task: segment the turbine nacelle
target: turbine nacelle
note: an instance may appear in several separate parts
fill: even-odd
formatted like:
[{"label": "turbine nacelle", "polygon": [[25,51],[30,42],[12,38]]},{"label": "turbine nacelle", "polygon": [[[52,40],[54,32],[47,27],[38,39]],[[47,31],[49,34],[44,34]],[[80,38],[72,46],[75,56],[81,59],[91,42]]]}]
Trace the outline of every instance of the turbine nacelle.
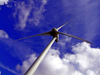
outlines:
[{"label": "turbine nacelle", "polygon": [[53,28],[51,32],[50,30],[50,35],[54,37],[52,38],[56,37],[56,40],[54,41],[58,42],[59,36],[58,30],[55,28]]},{"label": "turbine nacelle", "polygon": [[57,32],[59,31],[55,28],[54,28],[51,30]]}]

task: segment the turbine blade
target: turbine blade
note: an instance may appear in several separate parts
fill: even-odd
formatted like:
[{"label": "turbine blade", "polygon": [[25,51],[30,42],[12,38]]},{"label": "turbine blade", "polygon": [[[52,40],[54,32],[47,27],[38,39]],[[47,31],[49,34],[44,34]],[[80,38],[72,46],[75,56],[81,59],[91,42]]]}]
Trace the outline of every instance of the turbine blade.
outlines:
[{"label": "turbine blade", "polygon": [[71,21],[73,20],[71,20],[67,22],[62,25],[58,28],[56,29],[59,30],[60,29],[65,25]]},{"label": "turbine blade", "polygon": [[91,44],[94,44],[90,42],[81,38],[68,34],[59,32],[57,33],[64,35],[71,37],[78,39],[82,41],[84,41]]},{"label": "turbine blade", "polygon": [[16,41],[28,38],[37,36],[46,35],[50,35],[50,32],[45,32],[47,33],[43,33],[39,34],[26,37],[15,40],[13,41]]}]

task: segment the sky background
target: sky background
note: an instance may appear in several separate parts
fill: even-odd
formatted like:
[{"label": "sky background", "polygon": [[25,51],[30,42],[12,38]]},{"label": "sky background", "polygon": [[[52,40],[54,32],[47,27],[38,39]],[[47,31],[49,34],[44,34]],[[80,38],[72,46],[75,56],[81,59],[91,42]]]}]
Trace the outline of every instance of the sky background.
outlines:
[{"label": "sky background", "polygon": [[0,75],[23,75],[29,67],[35,60],[47,45],[53,37],[49,36],[39,36],[26,39],[18,41],[12,42],[13,41],[17,39],[37,34],[45,32],[52,30],[53,27],[57,28],[66,22],[70,20],[73,20],[70,22],[61,29],[58,31],[74,35],[75,36],[85,39],[93,43],[93,45],[89,44],[73,38],[62,35],[59,36],[59,40],[58,43],[54,43],[36,71],[34,75],[99,75],[100,73],[100,22],[100,0],[49,0],[0,0]]}]

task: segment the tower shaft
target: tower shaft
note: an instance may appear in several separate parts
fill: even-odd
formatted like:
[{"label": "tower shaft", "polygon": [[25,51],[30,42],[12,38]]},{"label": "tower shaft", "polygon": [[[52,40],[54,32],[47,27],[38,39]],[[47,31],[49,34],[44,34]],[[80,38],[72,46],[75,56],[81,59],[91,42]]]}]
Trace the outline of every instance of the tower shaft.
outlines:
[{"label": "tower shaft", "polygon": [[54,37],[51,41],[43,51],[35,61],[31,66],[26,72],[24,75],[33,75],[41,62],[45,56],[52,45],[56,39],[56,37]]}]

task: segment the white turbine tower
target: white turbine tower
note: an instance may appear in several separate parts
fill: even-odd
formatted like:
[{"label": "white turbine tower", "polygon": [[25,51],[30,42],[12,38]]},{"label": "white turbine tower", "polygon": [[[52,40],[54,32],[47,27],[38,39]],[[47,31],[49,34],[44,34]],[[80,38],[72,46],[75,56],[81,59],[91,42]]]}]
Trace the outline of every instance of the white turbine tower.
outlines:
[{"label": "white turbine tower", "polygon": [[92,43],[88,41],[75,36],[68,34],[57,31],[69,22],[71,21],[69,21],[67,22],[58,28],[56,29],[57,28],[53,28],[51,31],[39,34],[26,37],[18,39],[19,40],[14,40],[16,41],[28,38],[36,36],[44,35],[48,35],[53,36],[53,39],[51,41],[43,51],[35,61],[26,72],[24,75],[33,75],[41,62],[48,51],[54,42],[54,41],[58,42],[59,36],[59,34],[65,35],[71,37],[78,39],[82,41],[84,41],[88,43],[92,44]]}]

